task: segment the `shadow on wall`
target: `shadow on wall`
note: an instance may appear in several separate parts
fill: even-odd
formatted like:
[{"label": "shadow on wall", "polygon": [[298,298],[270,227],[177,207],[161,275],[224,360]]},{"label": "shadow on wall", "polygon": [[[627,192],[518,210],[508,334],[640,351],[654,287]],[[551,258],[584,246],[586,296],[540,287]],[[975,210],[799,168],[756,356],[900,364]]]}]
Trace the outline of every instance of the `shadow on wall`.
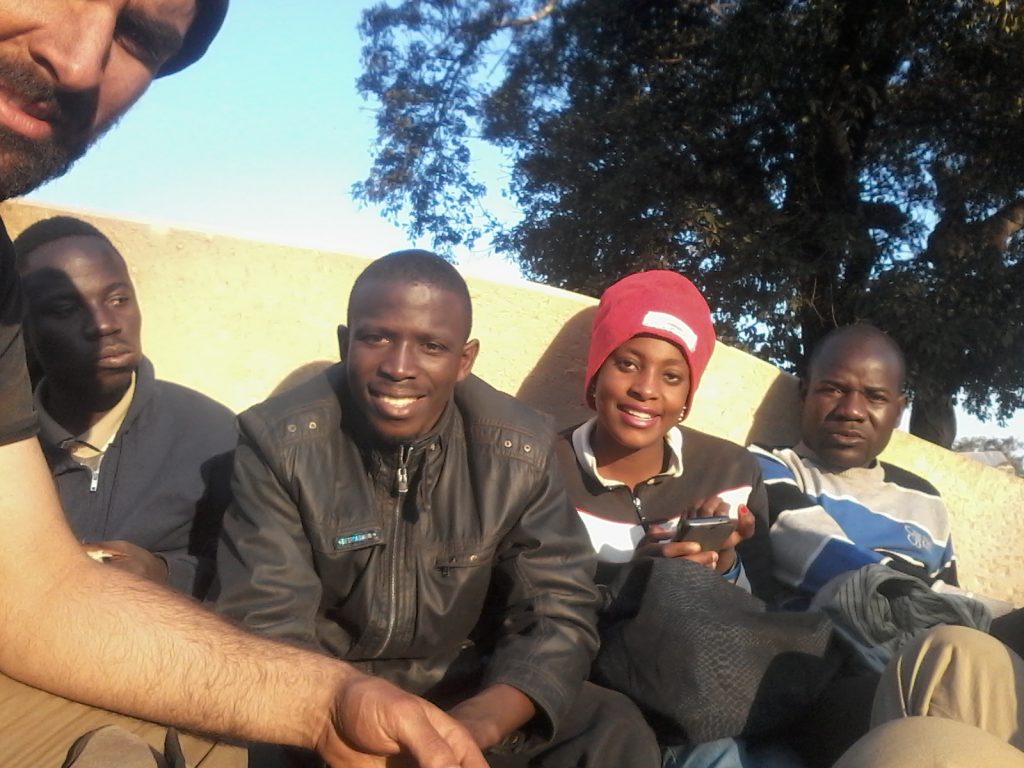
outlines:
[{"label": "shadow on wall", "polygon": [[[338,360],[330,360],[322,359],[313,361],[304,364],[295,369],[286,376],[271,390],[269,397],[275,396],[305,383],[334,365]],[[342,342],[342,334],[345,328],[345,324],[338,324],[336,332],[338,338],[339,356],[339,361],[345,352]]]},{"label": "shadow on wall", "polygon": [[295,388],[319,375],[336,362],[328,360],[317,360],[305,364],[297,368],[290,373],[273,388],[269,396],[272,397]]},{"label": "shadow on wall", "polygon": [[[560,431],[586,420],[594,413],[584,403],[583,386],[591,328],[596,308],[592,306],[579,311],[566,322],[541,354],[515,394],[518,399],[553,417],[556,429]],[[792,445],[800,440],[800,413],[799,380],[794,376],[780,372],[772,381],[754,411],[743,444],[754,442],[771,446]],[[737,397],[747,398],[751,395],[713,386],[703,391],[701,412],[713,415],[715,411],[728,414],[734,409]],[[298,386],[324,371],[337,361],[322,359],[304,364],[295,369],[277,384],[270,394],[275,395]],[[715,425],[711,423],[694,423],[694,427],[715,434]]]},{"label": "shadow on wall", "polygon": [[583,383],[586,367],[586,358],[596,305],[579,311],[565,323],[525,377],[516,393],[516,397],[536,409],[549,414],[554,418],[556,428],[560,431],[586,420],[592,413],[583,401]]},{"label": "shadow on wall", "polygon": [[800,441],[801,401],[799,393],[799,379],[791,374],[780,373],[772,382],[756,408],[746,439],[746,444],[755,443],[771,446],[791,446]]},{"label": "shadow on wall", "polygon": [[[593,415],[584,402],[583,391],[587,352],[596,305],[578,312],[565,323],[525,377],[515,396],[535,408],[552,415],[558,431],[577,424]],[[799,441],[800,425],[799,380],[794,376],[779,372],[764,393],[755,409],[744,443],[757,442],[770,445],[792,445]],[[711,378],[707,383],[713,385],[701,394],[708,413],[714,413],[715,407],[724,414],[734,410],[736,403],[729,400],[739,394],[727,388],[715,388]],[[714,433],[713,425],[702,425],[705,430]],[[716,403],[710,401],[717,398],[724,400]]]}]

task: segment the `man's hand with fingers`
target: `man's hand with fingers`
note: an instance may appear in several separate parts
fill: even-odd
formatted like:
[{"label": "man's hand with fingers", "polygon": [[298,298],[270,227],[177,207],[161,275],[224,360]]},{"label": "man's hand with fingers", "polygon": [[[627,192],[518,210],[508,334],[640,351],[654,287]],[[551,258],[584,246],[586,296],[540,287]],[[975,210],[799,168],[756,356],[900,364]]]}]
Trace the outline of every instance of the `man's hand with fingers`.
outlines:
[{"label": "man's hand with fingers", "polygon": [[342,681],[337,691],[330,720],[325,726],[316,749],[331,767],[359,768],[375,766],[433,768],[487,768],[487,764],[475,742],[466,729],[454,719],[422,698],[412,695],[379,678],[356,674]]}]

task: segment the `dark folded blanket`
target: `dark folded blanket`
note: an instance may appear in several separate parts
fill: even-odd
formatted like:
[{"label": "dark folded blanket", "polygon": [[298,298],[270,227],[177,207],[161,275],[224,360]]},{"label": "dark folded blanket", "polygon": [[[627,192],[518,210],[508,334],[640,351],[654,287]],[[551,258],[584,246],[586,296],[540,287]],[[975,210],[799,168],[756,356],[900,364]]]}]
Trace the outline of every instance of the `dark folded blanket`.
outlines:
[{"label": "dark folded blanket", "polygon": [[831,648],[832,624],[822,612],[769,612],[762,601],[729,583],[709,569],[682,559],[644,559],[625,564],[610,588],[610,599],[601,621],[602,646],[594,668],[594,681],[629,695],[644,712],[664,744],[698,743],[726,737],[751,736],[775,732],[793,722],[824,688],[840,666],[841,656]]}]

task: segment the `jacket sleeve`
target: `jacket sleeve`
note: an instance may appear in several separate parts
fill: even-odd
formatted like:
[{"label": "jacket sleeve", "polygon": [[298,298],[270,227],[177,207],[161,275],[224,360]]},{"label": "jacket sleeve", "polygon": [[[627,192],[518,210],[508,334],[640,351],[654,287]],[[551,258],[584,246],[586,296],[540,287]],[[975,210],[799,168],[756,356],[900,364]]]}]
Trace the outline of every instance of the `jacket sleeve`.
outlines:
[{"label": "jacket sleeve", "polygon": [[583,681],[587,678],[598,644],[596,613],[601,599],[592,579],[596,564],[584,526],[569,503],[550,450],[536,478],[524,510],[499,547],[492,585],[495,613],[483,612],[499,618],[496,647],[485,675],[485,685],[504,683],[519,689],[533,700],[541,716],[537,721],[543,736],[550,737],[574,702]]},{"label": "jacket sleeve", "polygon": [[751,591],[755,596],[770,602],[779,592],[782,586],[775,580],[772,546],[769,531],[770,527],[768,493],[760,467],[755,460],[750,460],[753,470],[753,476],[751,480],[751,491],[746,505],[755,518],[755,532],[751,538],[740,543],[737,549]]},{"label": "jacket sleeve", "polygon": [[218,612],[241,622],[258,633],[318,647],[315,635],[315,617],[321,594],[321,585],[314,568],[311,546],[304,533],[298,506],[289,489],[280,449],[276,449],[258,412],[249,411],[239,418],[240,441],[235,456],[232,484],[233,499],[225,515],[217,555],[216,607]]}]

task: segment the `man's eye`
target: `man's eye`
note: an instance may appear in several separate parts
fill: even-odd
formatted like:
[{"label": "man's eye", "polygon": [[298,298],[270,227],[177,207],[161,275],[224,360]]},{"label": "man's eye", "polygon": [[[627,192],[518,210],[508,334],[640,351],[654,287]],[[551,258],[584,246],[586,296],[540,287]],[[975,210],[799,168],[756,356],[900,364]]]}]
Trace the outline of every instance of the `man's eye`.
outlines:
[{"label": "man's eye", "polygon": [[156,71],[174,52],[170,42],[162,39],[165,35],[156,34],[153,30],[131,18],[122,17],[118,20],[115,30],[115,38],[118,44],[130,55],[139,61],[150,70]]},{"label": "man's eye", "polygon": [[74,315],[78,309],[78,305],[69,303],[56,304],[48,305],[42,308],[41,313],[48,316],[59,318],[65,318]]},{"label": "man's eye", "polygon": [[884,404],[889,402],[888,396],[882,393],[867,393],[867,399],[871,402],[877,404]]},{"label": "man's eye", "polygon": [[623,358],[618,358],[615,362],[616,367],[621,371],[626,372],[631,372],[637,370],[637,366],[635,362],[631,360]]},{"label": "man's eye", "polygon": [[672,385],[676,385],[682,383],[682,378],[679,374],[673,373],[665,373],[664,376],[664,380],[668,383]]},{"label": "man's eye", "polygon": [[117,295],[110,298],[110,303],[116,306],[119,306],[131,303],[133,297],[126,295]]},{"label": "man's eye", "polygon": [[380,334],[364,334],[359,337],[360,342],[373,346],[379,345],[385,343],[386,340],[384,336]]},{"label": "man's eye", "polygon": [[445,351],[446,347],[442,344],[437,342],[427,342],[423,344],[423,348],[430,354],[439,354]]},{"label": "man's eye", "polygon": [[161,57],[147,46],[146,41],[136,36],[123,34],[119,34],[117,38],[118,42],[122,48],[134,58],[139,61],[149,69],[156,69],[161,62]]}]

